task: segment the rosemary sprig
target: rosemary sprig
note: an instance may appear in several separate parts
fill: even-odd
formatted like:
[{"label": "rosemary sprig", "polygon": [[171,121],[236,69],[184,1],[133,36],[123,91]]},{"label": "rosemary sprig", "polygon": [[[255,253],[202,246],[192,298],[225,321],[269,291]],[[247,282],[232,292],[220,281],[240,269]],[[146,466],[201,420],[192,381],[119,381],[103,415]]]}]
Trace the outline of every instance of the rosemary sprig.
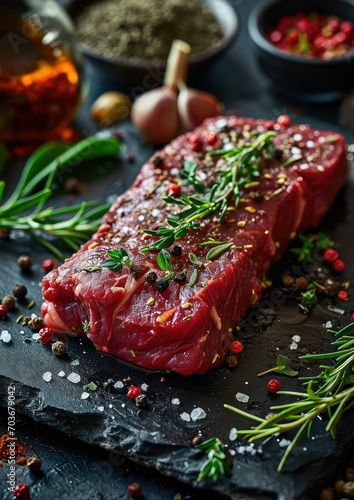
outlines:
[{"label": "rosemary sprig", "polygon": [[[63,167],[77,165],[83,161],[105,156],[113,156],[120,152],[120,146],[118,141],[112,138],[103,138],[93,137],[83,140],[72,146],[64,142],[55,142],[45,144],[32,154],[25,165],[18,183],[11,196],[0,207],[0,230],[21,230],[33,237],[61,259],[63,255],[58,248],[42,235],[49,235],[59,238],[74,251],[78,250],[80,243],[90,237],[98,229],[102,217],[109,207],[109,203],[97,207],[97,202],[84,202],[67,207],[55,208],[45,206],[53,194],[53,184],[56,176],[60,177],[60,171]],[[5,182],[0,180],[0,203],[3,199],[5,188]]]},{"label": "rosemary sprig", "polygon": [[268,438],[277,434],[297,430],[295,435],[286,449],[277,469],[281,471],[287,459],[302,435],[306,432],[310,436],[313,422],[319,414],[327,414],[328,420],[326,427],[326,431],[331,433],[332,437],[336,437],[336,427],[343,414],[354,406],[354,323],[351,323],[337,332],[329,330],[337,339],[331,344],[337,349],[333,352],[303,356],[299,359],[320,361],[327,360],[332,360],[332,364],[321,366],[321,372],[318,376],[302,378],[306,392],[281,391],[277,393],[296,397],[296,401],[281,405],[275,405],[270,408],[274,414],[270,419],[264,419],[229,405],[223,406],[239,415],[256,422],[256,426],[243,430],[238,430],[238,434],[243,436],[250,441]]},{"label": "rosemary sprig", "polygon": [[219,475],[226,475],[230,474],[230,468],[227,462],[227,456],[224,450],[224,446],[221,441],[217,438],[211,438],[197,445],[197,449],[198,448],[203,451],[208,455],[208,459],[202,464],[197,480],[199,482],[201,482],[208,478],[209,478],[215,483],[218,479]]},{"label": "rosemary sprig", "polygon": [[241,147],[237,147],[230,150],[219,150],[211,152],[209,156],[223,157],[226,163],[225,169],[220,170],[218,178],[209,190],[198,176],[196,164],[190,161],[185,162],[182,184],[192,184],[196,194],[192,196],[181,195],[180,199],[168,195],[163,198],[166,202],[183,207],[181,211],[167,219],[169,227],[161,227],[155,230],[145,230],[145,233],[160,238],[155,242],[142,248],[142,252],[167,248],[172,245],[174,241],[187,235],[190,229],[195,230],[200,229],[200,221],[219,212],[219,223],[222,223],[226,213],[231,198],[236,208],[239,204],[241,193],[245,186],[260,176],[260,171],[265,154],[274,156],[274,148],[272,138],[277,134],[273,131],[269,131],[256,136],[253,142]]}]

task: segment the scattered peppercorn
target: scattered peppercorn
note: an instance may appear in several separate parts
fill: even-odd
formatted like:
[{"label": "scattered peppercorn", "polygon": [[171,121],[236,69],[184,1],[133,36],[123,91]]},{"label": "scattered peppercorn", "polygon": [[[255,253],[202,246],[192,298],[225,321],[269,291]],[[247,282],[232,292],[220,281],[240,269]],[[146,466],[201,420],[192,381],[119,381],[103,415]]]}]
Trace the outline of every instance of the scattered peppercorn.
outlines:
[{"label": "scattered peppercorn", "polygon": [[13,286],[12,291],[13,295],[18,299],[23,299],[27,294],[27,289],[25,285],[21,283],[17,283]]},{"label": "scattered peppercorn", "polygon": [[152,271],[150,271],[145,277],[146,282],[151,283],[149,284],[155,283],[157,279],[157,275],[156,272]]},{"label": "scattered peppercorn", "polygon": [[142,407],[146,407],[148,404],[148,400],[147,396],[143,394],[139,394],[135,399],[135,402],[137,406]]},{"label": "scattered peppercorn", "polygon": [[38,316],[32,319],[31,319],[30,323],[29,323],[31,327],[34,331],[38,331],[43,328],[43,319],[40,317]]},{"label": "scattered peppercorn", "polygon": [[191,446],[196,446],[200,444],[202,441],[202,440],[201,436],[195,436],[192,440],[191,444],[193,445]]},{"label": "scattered peppercorn", "polygon": [[217,134],[215,132],[211,132],[207,134],[206,141],[208,145],[214,145],[217,140]]},{"label": "scattered peppercorn", "polygon": [[46,328],[42,328],[39,332],[40,339],[42,344],[47,344],[51,342],[51,341],[54,337],[54,333],[52,329],[48,327],[44,327]]},{"label": "scattered peppercorn", "polygon": [[338,259],[333,262],[333,269],[337,272],[343,272],[345,268],[345,262],[340,259]]},{"label": "scattered peppercorn", "polygon": [[53,270],[55,266],[54,261],[51,259],[47,259],[43,261],[41,265],[42,269],[47,273]]},{"label": "scattered peppercorn", "polygon": [[156,281],[156,287],[158,291],[166,291],[169,286],[169,282],[167,279],[163,278],[157,278]]},{"label": "scattered peppercorn", "polygon": [[57,341],[53,343],[51,347],[53,354],[55,354],[57,356],[62,356],[66,351],[66,346],[64,342],[60,341]]},{"label": "scattered peppercorn", "polygon": [[132,385],[131,385],[128,390],[127,396],[131,399],[134,399],[141,394],[142,391],[140,387]]},{"label": "scattered peppercorn", "polygon": [[290,117],[287,115],[282,115],[278,116],[277,120],[276,120],[278,124],[279,125],[284,127],[288,127],[290,125],[291,121]]},{"label": "scattered peppercorn", "polygon": [[340,290],[337,295],[338,299],[344,301],[348,300],[347,299],[348,294],[347,293],[345,290]]},{"label": "scattered peppercorn", "polygon": [[276,379],[271,379],[267,384],[267,390],[272,393],[276,393],[277,392],[281,389],[281,385],[279,381]]},{"label": "scattered peppercorn", "polygon": [[134,498],[138,498],[142,496],[143,492],[143,490],[142,486],[137,483],[132,483],[132,484],[128,486],[127,490],[130,496]]},{"label": "scattered peppercorn", "polygon": [[77,194],[79,193],[81,189],[81,185],[79,180],[75,177],[69,177],[65,182],[64,187],[65,191],[69,194]]},{"label": "scattered peppercorn", "polygon": [[262,192],[258,191],[257,191],[253,193],[253,199],[258,203],[262,202],[264,200],[264,196]]},{"label": "scattered peppercorn", "polygon": [[135,280],[137,280],[143,276],[144,272],[144,266],[133,262],[130,267],[129,270],[132,276]]},{"label": "scattered peppercorn", "polygon": [[192,134],[189,138],[190,148],[191,146],[192,151],[198,152],[198,151],[200,152],[203,146],[203,142],[201,137],[200,136],[196,134]]},{"label": "scattered peppercorn", "polygon": [[244,348],[242,342],[236,340],[232,342],[230,348],[233,353],[238,354],[242,352]]},{"label": "scattered peppercorn", "polygon": [[157,167],[159,167],[163,165],[163,157],[162,157],[158,155],[153,158],[152,163]]},{"label": "scattered peppercorn", "polygon": [[238,358],[236,356],[232,355],[228,355],[225,360],[228,367],[233,368],[237,366],[238,364]]},{"label": "scattered peppercorn", "polygon": [[179,245],[175,245],[174,247],[173,245],[173,248],[171,252],[172,255],[178,257],[176,256],[180,256],[182,253],[182,249]]},{"label": "scattered peppercorn", "polygon": [[18,257],[17,262],[18,266],[23,270],[29,270],[32,266],[33,263],[31,257],[30,257],[26,255],[22,255]]},{"label": "scattered peppercorn", "polygon": [[292,276],[288,275],[286,275],[284,276],[282,281],[283,281],[284,286],[289,287],[290,287],[294,284],[294,280]]},{"label": "scattered peppercorn", "polygon": [[339,252],[332,248],[329,248],[325,250],[323,256],[324,260],[328,263],[332,263],[336,261],[339,257]]},{"label": "scattered peppercorn", "polygon": [[7,315],[8,311],[8,309],[5,305],[1,304],[0,307],[0,319],[5,319]]},{"label": "scattered peppercorn", "polygon": [[336,296],[340,290],[341,285],[337,282],[330,278],[325,281],[325,286],[327,295],[332,296]]},{"label": "scattered peppercorn", "polygon": [[179,273],[176,273],[174,277],[173,276],[173,281],[178,282],[185,282],[187,278],[186,274],[183,272]]},{"label": "scattered peppercorn", "polygon": [[10,310],[14,308],[15,306],[15,298],[10,295],[6,295],[2,300],[2,304],[7,307],[8,310]]},{"label": "scattered peppercorn", "polygon": [[13,499],[16,500],[28,500],[30,497],[30,491],[28,487],[28,486],[23,483],[19,483],[15,488],[13,495]]},{"label": "scattered peppercorn", "polygon": [[27,459],[27,465],[31,472],[36,472],[40,470],[41,466],[41,460],[37,457],[31,457]]},{"label": "scattered peppercorn", "polygon": [[308,286],[308,280],[304,277],[297,277],[295,281],[295,288],[298,290],[306,290],[306,289]]},{"label": "scattered peppercorn", "polygon": [[179,184],[175,183],[170,183],[167,188],[166,191],[167,195],[174,197],[176,197],[180,196],[181,192],[181,187]]}]

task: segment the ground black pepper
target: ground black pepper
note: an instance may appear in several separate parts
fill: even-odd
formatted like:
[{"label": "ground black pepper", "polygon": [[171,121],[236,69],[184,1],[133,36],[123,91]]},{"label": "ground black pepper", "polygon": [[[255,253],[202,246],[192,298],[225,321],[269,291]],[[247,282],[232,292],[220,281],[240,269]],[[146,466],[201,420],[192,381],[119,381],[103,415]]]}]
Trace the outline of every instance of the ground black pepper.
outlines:
[{"label": "ground black pepper", "polygon": [[152,0],[145,2],[138,0],[123,1],[111,0],[102,0],[86,7],[76,20],[78,36],[85,43],[108,57],[142,60],[155,60],[162,61],[166,60],[173,40],[178,39],[187,42],[191,47],[191,53],[196,54],[204,51],[215,45],[223,37],[220,25],[206,3],[196,0]]},{"label": "ground black pepper", "polygon": [[27,290],[26,286],[21,283],[17,283],[13,286],[12,291],[13,295],[17,298],[19,299],[23,299],[27,294]]}]

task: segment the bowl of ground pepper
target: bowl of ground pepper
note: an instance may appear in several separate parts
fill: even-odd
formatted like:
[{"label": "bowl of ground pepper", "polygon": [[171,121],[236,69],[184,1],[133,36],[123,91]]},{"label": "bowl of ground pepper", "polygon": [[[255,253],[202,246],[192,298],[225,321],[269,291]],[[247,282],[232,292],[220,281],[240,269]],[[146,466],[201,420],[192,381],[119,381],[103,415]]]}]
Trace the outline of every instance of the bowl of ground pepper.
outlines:
[{"label": "bowl of ground pepper", "polygon": [[197,75],[209,63],[219,55],[231,44],[238,30],[238,17],[233,7],[225,0],[70,0],[66,7],[76,26],[80,49],[89,60],[104,70],[113,70],[122,88],[130,91],[133,97],[144,91],[158,86],[162,84],[167,59],[173,40],[178,39],[185,41],[191,46],[191,54],[189,60],[189,76]]},{"label": "bowl of ground pepper", "polygon": [[354,86],[354,5],[352,0],[268,0],[259,3],[250,14],[248,26],[250,35],[254,43],[257,57],[262,70],[273,82],[276,89],[284,93],[310,100],[327,100],[339,97],[343,91]]}]

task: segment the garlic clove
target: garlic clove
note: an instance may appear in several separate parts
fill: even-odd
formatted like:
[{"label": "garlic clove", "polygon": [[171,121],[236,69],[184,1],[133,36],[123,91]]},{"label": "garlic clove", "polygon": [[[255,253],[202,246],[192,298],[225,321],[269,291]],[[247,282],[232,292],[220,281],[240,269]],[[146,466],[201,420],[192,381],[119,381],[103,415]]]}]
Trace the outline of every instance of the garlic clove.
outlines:
[{"label": "garlic clove", "polygon": [[131,103],[127,96],[119,92],[109,91],[99,96],[93,104],[90,111],[92,118],[100,128],[107,128],[129,117]]},{"label": "garlic clove", "polygon": [[196,126],[200,125],[206,118],[218,116],[222,112],[223,106],[217,99],[215,96],[209,93],[189,88],[184,85],[179,88],[180,90],[177,103],[180,119],[184,130],[187,131],[193,130]]},{"label": "garlic clove", "polygon": [[177,105],[177,95],[176,91],[169,87],[165,86],[150,91],[143,94],[136,99],[132,106],[131,113],[131,118],[136,127],[143,133],[148,141],[157,144],[165,144],[169,142],[178,135],[180,124]]}]

